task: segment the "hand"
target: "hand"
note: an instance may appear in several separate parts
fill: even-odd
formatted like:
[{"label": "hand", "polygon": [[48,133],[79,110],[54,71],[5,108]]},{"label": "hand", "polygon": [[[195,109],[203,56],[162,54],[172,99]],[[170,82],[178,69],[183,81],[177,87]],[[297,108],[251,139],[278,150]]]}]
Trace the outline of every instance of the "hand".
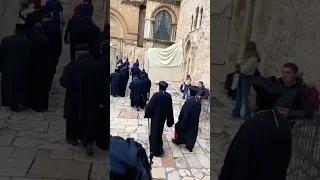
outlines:
[{"label": "hand", "polygon": [[196,96],[199,100],[201,97],[200,95],[196,95]]}]

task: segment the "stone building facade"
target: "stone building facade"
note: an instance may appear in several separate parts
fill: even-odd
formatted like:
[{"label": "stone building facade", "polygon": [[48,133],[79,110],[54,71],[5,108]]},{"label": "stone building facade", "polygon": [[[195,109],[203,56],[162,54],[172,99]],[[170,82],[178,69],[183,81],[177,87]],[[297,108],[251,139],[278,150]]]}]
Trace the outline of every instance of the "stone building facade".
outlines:
[{"label": "stone building facade", "polygon": [[[145,52],[149,48],[164,48],[168,47],[176,42],[182,42],[184,51],[184,58],[182,68],[181,80],[183,80],[187,74],[190,74],[195,83],[201,80],[209,87],[210,59],[210,7],[209,1],[195,0],[132,0],[111,0],[110,16],[111,30],[111,45],[117,49],[116,54],[120,57],[124,58],[128,57],[132,61],[138,59],[143,61]],[[165,27],[165,31],[158,30]]]},{"label": "stone building facade", "polygon": [[184,59],[182,65],[182,78],[185,78],[188,73],[191,76],[193,83],[197,83],[199,81],[203,81],[206,87],[210,87],[210,1],[204,0],[182,0],[180,7],[179,18],[177,26],[176,42],[180,41],[183,45],[184,53]]},{"label": "stone building facade", "polygon": [[[226,59],[221,59],[227,64],[232,64],[241,57],[245,42],[250,41],[256,42],[262,62],[260,63],[259,68],[264,75],[273,75],[280,76],[282,65],[287,62],[295,62],[304,73],[305,79],[314,81],[319,84],[319,75],[320,61],[318,60],[320,51],[320,32],[316,30],[320,25],[320,13],[319,9],[320,5],[320,1],[292,0],[234,0],[229,2],[227,6],[233,10],[229,18],[230,22],[229,35],[227,38],[227,46],[224,50]],[[221,14],[212,14],[211,17],[218,18],[222,18]],[[218,44],[219,42],[213,40],[212,44]],[[224,24],[214,24],[214,26],[221,26]],[[222,60],[216,59],[217,62]]]}]

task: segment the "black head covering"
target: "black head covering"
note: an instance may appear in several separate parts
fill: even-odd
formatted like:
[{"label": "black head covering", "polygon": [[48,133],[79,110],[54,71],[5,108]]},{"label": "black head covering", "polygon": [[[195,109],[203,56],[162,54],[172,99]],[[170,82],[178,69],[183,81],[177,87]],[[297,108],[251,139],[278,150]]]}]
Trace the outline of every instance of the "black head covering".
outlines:
[{"label": "black head covering", "polygon": [[196,95],[199,90],[197,87],[190,86],[192,87],[189,87],[190,92],[190,96],[196,96]]},{"label": "black head covering", "polygon": [[165,81],[161,81],[160,80],[159,85],[160,90],[164,90],[165,91],[167,89],[168,85]]},{"label": "black head covering", "polygon": [[116,67],[115,72],[119,72],[120,71],[118,67],[117,69]]},{"label": "black head covering", "polygon": [[25,32],[24,33],[25,27],[23,24],[16,24],[15,29],[15,33],[24,34]]},{"label": "black head covering", "polygon": [[256,105],[258,106],[259,110],[269,110],[274,108],[276,104],[276,103],[279,98],[281,94],[273,89],[264,88],[266,87],[276,87],[272,84],[277,83],[273,80],[274,79],[270,77],[264,82],[266,86],[264,87],[257,85],[254,83],[253,82],[252,87],[256,92],[257,93],[256,100]]}]

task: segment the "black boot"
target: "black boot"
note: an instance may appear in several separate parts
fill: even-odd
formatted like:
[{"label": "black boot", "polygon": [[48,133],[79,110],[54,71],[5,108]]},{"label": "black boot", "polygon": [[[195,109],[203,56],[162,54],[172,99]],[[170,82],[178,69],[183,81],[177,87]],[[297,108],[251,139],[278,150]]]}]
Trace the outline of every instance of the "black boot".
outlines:
[{"label": "black boot", "polygon": [[179,141],[173,138],[172,141],[174,144],[179,145],[181,144]]},{"label": "black boot", "polygon": [[193,152],[193,149],[187,146],[186,147],[187,150],[188,148],[189,152]]}]

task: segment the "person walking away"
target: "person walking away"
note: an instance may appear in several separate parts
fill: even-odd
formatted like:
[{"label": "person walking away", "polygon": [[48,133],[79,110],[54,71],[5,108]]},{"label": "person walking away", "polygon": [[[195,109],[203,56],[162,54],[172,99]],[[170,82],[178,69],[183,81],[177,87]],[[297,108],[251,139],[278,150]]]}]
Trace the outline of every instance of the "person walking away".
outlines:
[{"label": "person walking away", "polygon": [[36,23],[42,23],[43,21],[42,16],[43,18],[44,6],[40,7],[37,5],[36,7],[35,5],[35,9],[34,12],[28,13],[25,21],[25,26],[24,30],[27,37],[32,34],[33,34],[33,28]]},{"label": "person walking away", "polygon": [[0,72],[2,72],[1,81],[1,88],[2,106],[9,106],[12,110],[16,111],[23,110],[26,104],[29,99],[29,78],[31,73],[31,69],[33,64],[33,49],[32,42],[25,37],[24,32],[24,26],[21,24],[16,24],[15,34],[2,39],[0,47]]},{"label": "person walking away", "polygon": [[120,70],[117,68],[116,68],[114,73],[111,73],[110,77],[111,91],[111,95],[115,97],[117,97],[119,95],[120,85],[120,81],[121,79],[120,74]]},{"label": "person walking away", "polygon": [[133,78],[133,79],[129,86],[130,91],[131,107],[136,108],[137,108],[137,111],[139,111],[139,103],[141,99],[141,84],[139,79],[138,76],[135,75]]},{"label": "person walking away", "polygon": [[151,87],[151,83],[150,79],[149,79],[147,74],[143,74],[142,73],[140,82],[141,84],[141,97],[140,101],[139,106],[141,109],[144,109],[148,100],[148,95],[150,92]]},{"label": "person walking away", "polygon": [[208,89],[206,89],[202,81],[199,81],[198,84],[198,90],[196,96],[198,96],[199,99],[208,99],[209,96]]},{"label": "person walking away", "polygon": [[174,139],[172,139],[172,142],[178,145],[183,144],[185,144],[187,149],[191,152],[192,152],[197,139],[199,123],[199,119],[201,111],[201,99],[199,99],[196,95],[196,94],[198,90],[194,87],[190,87],[188,90],[188,95],[189,97],[183,105],[179,115],[179,120],[175,125],[175,130]]},{"label": "person walking away", "polygon": [[51,14],[47,9],[44,13],[43,22],[44,35],[47,39],[49,48],[48,61],[48,66],[47,79],[48,77],[47,83],[48,81],[47,87],[47,91],[49,92],[51,88],[53,82],[54,76],[56,72],[56,68],[59,62],[59,59],[61,55],[62,51],[62,35],[61,30],[58,24],[54,23],[51,19]]},{"label": "person walking away", "polygon": [[132,78],[132,80],[134,76],[139,76],[141,71],[140,70],[138,66],[137,67],[135,63],[131,69]]},{"label": "person walking away", "polygon": [[48,109],[49,100],[48,83],[48,79],[49,63],[48,59],[50,50],[49,51],[48,41],[44,34],[44,29],[42,24],[38,23],[34,25],[32,36],[30,34],[30,40],[32,41],[33,49],[33,56],[34,60],[31,71],[30,82],[30,88],[29,92],[30,94],[30,98],[28,104],[29,107],[38,112],[43,112]]},{"label": "person walking away", "polygon": [[92,156],[94,153],[94,148],[93,146],[94,142],[99,149],[104,150],[110,149],[108,147],[110,133],[108,117],[106,117],[107,113],[107,107],[109,106],[107,93],[108,91],[107,81],[108,82],[109,65],[107,61],[97,60],[90,58],[84,58],[87,56],[79,56],[77,60],[71,62],[66,66],[60,79],[61,86],[65,87],[66,91],[64,107],[64,117],[66,120],[66,138],[68,143],[72,145],[77,145],[77,140],[81,140],[84,147],[86,147],[86,151],[87,155]]},{"label": "person walking away", "polygon": [[98,36],[100,32],[100,30],[94,23],[91,18],[92,17],[82,17],[81,14],[81,9],[77,6],[74,10],[74,17],[68,21],[67,29],[66,30],[64,40],[66,44],[70,43],[70,55],[71,61],[75,59],[75,46],[79,44],[88,44],[90,53],[92,56],[92,48],[94,44],[94,42]]},{"label": "person walking away", "polygon": [[168,85],[165,81],[160,81],[159,84],[159,92],[156,92],[151,98],[145,109],[145,118],[150,118],[151,120],[149,140],[150,146],[150,154],[151,154],[157,157],[161,157],[164,153],[163,149],[163,145],[162,136],[165,122],[166,122],[168,127],[172,127],[174,123],[173,108],[172,102],[172,98],[170,94],[166,92]]},{"label": "person walking away", "polygon": [[243,57],[239,64],[240,68],[240,72],[241,74],[239,80],[237,91],[236,103],[235,107],[232,112],[232,118],[237,119],[235,118],[241,117],[240,113],[242,105],[242,102],[244,102],[245,109],[245,113],[242,119],[246,121],[251,119],[251,109],[250,111],[248,96],[250,92],[251,82],[252,77],[253,77],[256,70],[259,62],[260,60],[259,56],[257,52],[256,44],[253,42],[248,42],[245,49]]},{"label": "person walking away", "polygon": [[191,85],[192,80],[191,79],[190,75],[188,75],[187,74],[186,79],[184,83],[183,95],[182,99],[187,99],[188,97],[188,89]]},{"label": "person walking away", "polygon": [[[292,142],[290,124],[288,121],[287,116],[290,104],[283,104],[283,107],[275,106],[269,110],[264,107],[259,107],[264,110],[256,112],[251,120],[243,123],[240,128],[229,147],[218,180],[235,180],[233,179],[242,180],[285,180],[291,156],[291,146]],[[257,90],[254,84],[250,94],[250,107],[255,107],[257,94],[259,94],[260,86]],[[263,90],[269,92],[268,96],[281,97],[281,93],[274,91],[270,83],[268,85],[270,89],[265,89]]]},{"label": "person walking away", "polygon": [[119,96],[121,97],[125,97],[126,85],[127,87],[126,80],[126,74],[122,68],[119,72],[120,74],[119,89]]},{"label": "person walking away", "polygon": [[125,62],[123,64],[124,68],[130,69],[130,64],[128,58],[126,58]]},{"label": "person walking away", "polygon": [[63,30],[62,26],[63,22],[63,7],[60,1],[61,0],[47,0],[45,5],[48,11],[51,14],[52,22],[60,26],[58,27],[61,28],[61,33]]},{"label": "person walking away", "polygon": [[140,67],[139,64],[140,66],[139,61],[137,58],[135,63],[137,67]]},{"label": "person walking away", "polygon": [[94,8],[91,2],[89,1],[91,0],[83,0],[83,3],[79,4],[78,6],[81,10],[81,16],[90,16],[90,18],[93,14],[93,10]]}]

